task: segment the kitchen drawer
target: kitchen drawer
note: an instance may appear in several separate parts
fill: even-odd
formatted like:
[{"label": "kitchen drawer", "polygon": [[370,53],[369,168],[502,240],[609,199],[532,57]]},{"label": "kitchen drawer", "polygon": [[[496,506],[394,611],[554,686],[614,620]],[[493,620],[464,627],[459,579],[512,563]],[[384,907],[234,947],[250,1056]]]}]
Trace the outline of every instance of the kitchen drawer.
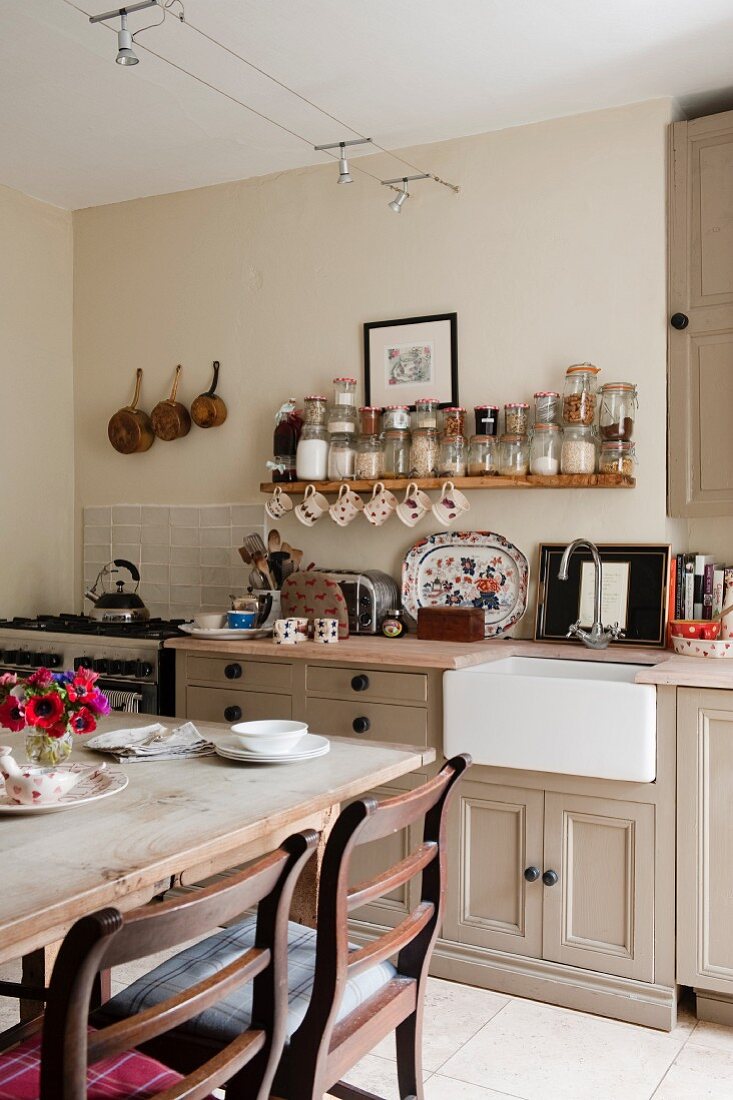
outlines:
[{"label": "kitchen drawer", "polygon": [[[256,691],[202,688],[189,686],[186,690],[186,717],[194,720],[228,723],[266,719],[291,719],[292,703],[289,696]],[[241,715],[233,712],[236,707],[241,711]]]},{"label": "kitchen drawer", "polygon": [[[371,740],[392,742],[421,746],[427,745],[427,710],[423,708],[399,706],[369,702],[363,699],[349,701],[318,699],[311,697],[306,700],[305,719],[313,733],[349,737],[361,737]],[[364,729],[365,722],[369,727]]]},{"label": "kitchen drawer", "polygon": [[285,662],[249,661],[235,658],[188,656],[186,674],[187,682],[204,682],[225,685],[230,684],[238,689],[291,693],[292,688],[292,666]]},{"label": "kitchen drawer", "polygon": [[[331,697],[370,699],[375,698],[407,703],[427,703],[428,679],[426,674],[362,670],[357,667],[341,667],[308,665],[306,669],[306,692],[310,695],[325,695]],[[399,642],[395,642],[395,649],[399,648]]]}]

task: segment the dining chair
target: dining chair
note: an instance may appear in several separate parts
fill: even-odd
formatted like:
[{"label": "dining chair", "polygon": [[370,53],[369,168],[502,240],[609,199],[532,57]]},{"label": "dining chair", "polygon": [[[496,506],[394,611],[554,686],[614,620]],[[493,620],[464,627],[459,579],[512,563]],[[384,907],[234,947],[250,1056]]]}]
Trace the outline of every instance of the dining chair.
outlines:
[{"label": "dining chair", "polygon": [[[286,1042],[271,1093],[282,1100],[320,1100],[325,1093],[347,1100],[381,1100],[375,1095],[348,1085],[340,1079],[383,1038],[395,1030],[400,1100],[423,1099],[421,1055],[423,1001],[430,960],[444,909],[446,862],[446,810],[455,785],[472,761],[467,754],[450,759],[437,775],[416,789],[380,802],[370,797],[354,801],[340,814],[327,841],[321,869],[316,930],[290,922],[288,936],[288,974],[289,998]],[[181,952],[114,997],[103,1010],[124,1017],[181,993],[203,973],[230,966],[252,945],[253,917]],[[205,1060],[250,1026],[249,1006],[229,995],[217,1020],[193,1021],[170,1035],[172,1048],[166,1061],[179,1067]],[[356,947],[348,942],[348,915],[420,876],[418,905],[395,927],[365,946]],[[422,820],[422,842],[410,854],[375,878],[350,887],[351,858],[357,848],[413,827]]]},{"label": "dining chair", "polygon": [[[316,846],[319,835],[310,830],[290,836],[277,850],[257,860],[244,871],[186,897],[147,905],[126,913],[108,907],[78,920],[66,935],[54,965],[42,1020],[34,1021],[35,1034],[27,1034],[19,1044],[0,1052],[0,1100],[93,1100],[112,1097],[142,1099],[157,1096],[201,1100],[225,1084],[232,1100],[265,1100],[286,1039],[288,914],[297,877]],[[100,971],[178,947],[189,939],[204,935],[253,908],[258,906],[252,946],[234,962],[150,1008],[102,1027],[90,1026],[90,1010]],[[185,1076],[150,1055],[146,1048],[157,1041],[165,1049],[165,1035],[194,1018],[217,1012],[222,1001],[235,991],[241,996],[249,994],[250,1024]]]}]

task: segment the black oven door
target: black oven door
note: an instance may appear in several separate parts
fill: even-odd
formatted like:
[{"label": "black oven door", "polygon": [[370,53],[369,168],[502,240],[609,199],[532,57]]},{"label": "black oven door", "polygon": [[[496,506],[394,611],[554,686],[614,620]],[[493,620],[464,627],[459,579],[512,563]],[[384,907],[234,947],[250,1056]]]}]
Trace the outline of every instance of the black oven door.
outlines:
[{"label": "black oven door", "polygon": [[109,698],[112,711],[148,714],[160,714],[159,705],[157,684],[125,679],[117,679],[104,676],[98,680],[98,686]]}]

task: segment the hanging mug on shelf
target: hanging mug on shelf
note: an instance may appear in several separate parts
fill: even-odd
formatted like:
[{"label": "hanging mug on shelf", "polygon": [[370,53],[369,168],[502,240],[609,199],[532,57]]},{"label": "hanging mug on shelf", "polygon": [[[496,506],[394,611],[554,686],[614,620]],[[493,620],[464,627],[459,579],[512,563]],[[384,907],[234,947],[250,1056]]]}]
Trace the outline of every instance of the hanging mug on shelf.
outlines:
[{"label": "hanging mug on shelf", "polygon": [[340,526],[345,527],[355,518],[359,511],[364,510],[364,504],[359,495],[344,483],[340,487],[337,499],[331,506],[329,510],[332,519]]},{"label": "hanging mug on shelf", "polygon": [[440,499],[432,505],[433,516],[443,525],[447,527],[462,513],[469,510],[470,505],[465,495],[454,487],[453,482],[447,481],[442,484]]},{"label": "hanging mug on shelf", "polygon": [[315,485],[309,484],[306,488],[303,500],[295,509],[296,518],[303,524],[310,527],[314,525],[328,509],[328,499],[316,489]]},{"label": "hanging mug on shelf", "polygon": [[387,521],[396,510],[398,502],[394,494],[385,488],[382,482],[377,482],[374,486],[371,498],[364,508],[364,516],[373,526],[380,526]]},{"label": "hanging mug on shelf", "polygon": [[279,519],[288,512],[293,509],[293,502],[290,496],[284,492],[280,486],[276,486],[274,492],[267,500],[265,504],[265,509],[270,518],[275,519]]}]

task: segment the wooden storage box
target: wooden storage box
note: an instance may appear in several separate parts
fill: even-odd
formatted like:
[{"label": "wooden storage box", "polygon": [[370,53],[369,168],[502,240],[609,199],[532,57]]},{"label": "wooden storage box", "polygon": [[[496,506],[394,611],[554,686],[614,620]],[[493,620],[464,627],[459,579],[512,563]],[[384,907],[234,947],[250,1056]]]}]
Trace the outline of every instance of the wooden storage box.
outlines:
[{"label": "wooden storage box", "polygon": [[471,607],[423,607],[418,609],[417,630],[418,639],[427,640],[437,640],[453,642],[474,642],[483,640],[485,636],[485,617],[483,609]]}]

